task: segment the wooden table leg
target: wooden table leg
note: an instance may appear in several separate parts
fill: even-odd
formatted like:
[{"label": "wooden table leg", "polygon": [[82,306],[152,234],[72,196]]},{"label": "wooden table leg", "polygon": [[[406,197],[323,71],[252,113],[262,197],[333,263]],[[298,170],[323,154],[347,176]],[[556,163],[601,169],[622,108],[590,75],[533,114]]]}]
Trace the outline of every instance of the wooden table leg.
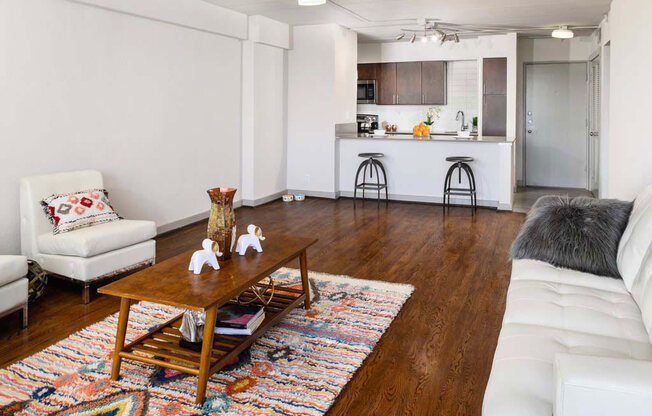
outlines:
[{"label": "wooden table leg", "polygon": [[303,288],[306,297],[304,303],[306,309],[311,309],[310,292],[310,286],[308,277],[307,262],[307,255],[305,250],[300,253],[300,268]]},{"label": "wooden table leg", "polygon": [[205,398],[207,383],[210,374],[209,373],[211,365],[211,354],[213,346],[214,333],[217,316],[217,306],[213,306],[206,311],[205,323],[204,328],[202,344],[202,348],[200,356],[200,363],[196,399],[196,404],[202,404]]},{"label": "wooden table leg", "polygon": [[130,299],[126,298],[121,298],[120,310],[119,314],[113,360],[111,378],[113,380],[118,380],[120,371],[121,361],[120,353],[124,347],[126,333],[130,309]]}]

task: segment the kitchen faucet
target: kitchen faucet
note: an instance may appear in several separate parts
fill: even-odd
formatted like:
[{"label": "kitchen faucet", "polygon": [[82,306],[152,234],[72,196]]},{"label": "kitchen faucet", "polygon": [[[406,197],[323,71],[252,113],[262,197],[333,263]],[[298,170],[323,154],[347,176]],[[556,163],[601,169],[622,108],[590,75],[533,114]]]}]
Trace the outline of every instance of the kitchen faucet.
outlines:
[{"label": "kitchen faucet", "polygon": [[468,125],[466,125],[464,121],[465,119],[464,112],[460,110],[460,111],[457,112],[456,119],[454,120],[459,121],[459,117],[461,113],[462,118],[461,123],[461,131],[465,131],[468,127]]}]

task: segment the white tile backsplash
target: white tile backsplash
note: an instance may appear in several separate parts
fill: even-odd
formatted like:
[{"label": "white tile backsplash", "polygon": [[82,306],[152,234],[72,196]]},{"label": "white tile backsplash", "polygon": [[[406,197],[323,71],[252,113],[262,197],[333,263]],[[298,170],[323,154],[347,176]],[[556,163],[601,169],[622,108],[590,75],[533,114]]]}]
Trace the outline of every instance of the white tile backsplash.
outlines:
[{"label": "white tile backsplash", "polygon": [[[458,130],[461,122],[454,120],[459,109],[465,113],[465,123],[470,125],[473,117],[478,116],[478,70],[477,61],[472,60],[464,61],[449,61],[447,65],[447,105],[439,106],[442,110],[432,129],[435,131]],[[397,124],[399,130],[408,131],[415,125],[425,120],[429,106],[421,105],[412,106],[406,105],[393,105],[357,104],[358,113],[379,115],[379,124],[386,120],[389,124]]]}]

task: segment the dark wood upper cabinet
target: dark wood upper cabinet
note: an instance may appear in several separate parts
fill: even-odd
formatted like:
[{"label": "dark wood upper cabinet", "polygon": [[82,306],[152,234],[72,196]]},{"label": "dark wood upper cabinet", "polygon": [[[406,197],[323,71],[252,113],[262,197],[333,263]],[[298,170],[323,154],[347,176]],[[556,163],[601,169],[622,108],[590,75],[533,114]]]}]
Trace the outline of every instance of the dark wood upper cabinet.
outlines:
[{"label": "dark wood upper cabinet", "polygon": [[439,105],[446,104],[446,75],[447,66],[445,60],[428,62],[412,62],[365,64],[358,64],[358,79],[375,79],[377,92],[376,103],[380,105],[420,105],[424,104]]},{"label": "dark wood upper cabinet", "polygon": [[506,87],[507,83],[506,79],[507,67],[507,63],[506,58],[485,58],[483,61],[483,95],[506,94]]},{"label": "dark wood upper cabinet", "polygon": [[421,62],[403,62],[396,64],[396,89],[397,97],[396,102],[397,104],[406,105],[422,104],[421,83]]},{"label": "dark wood upper cabinet", "polygon": [[377,69],[378,64],[372,63],[374,64],[358,64],[358,70],[357,68],[358,76],[358,80],[377,80]]},{"label": "dark wood upper cabinet", "polygon": [[483,96],[483,119],[482,134],[486,136],[506,136],[506,94],[488,94]]},{"label": "dark wood upper cabinet", "polygon": [[396,103],[397,71],[397,63],[383,63],[377,65],[377,104],[384,105],[391,105]]},{"label": "dark wood upper cabinet", "polygon": [[445,105],[447,101],[447,65],[445,61],[425,61],[421,63],[421,82],[422,104],[435,105]]}]

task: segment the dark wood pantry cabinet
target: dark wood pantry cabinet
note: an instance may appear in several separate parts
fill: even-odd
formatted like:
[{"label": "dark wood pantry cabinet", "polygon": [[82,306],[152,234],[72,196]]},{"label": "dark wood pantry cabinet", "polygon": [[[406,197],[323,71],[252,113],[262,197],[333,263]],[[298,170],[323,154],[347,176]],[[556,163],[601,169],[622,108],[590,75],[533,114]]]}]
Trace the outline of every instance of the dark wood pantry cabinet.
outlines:
[{"label": "dark wood pantry cabinet", "polygon": [[507,62],[506,58],[485,58],[483,61],[483,103],[482,134],[488,136],[506,136],[506,90]]}]

